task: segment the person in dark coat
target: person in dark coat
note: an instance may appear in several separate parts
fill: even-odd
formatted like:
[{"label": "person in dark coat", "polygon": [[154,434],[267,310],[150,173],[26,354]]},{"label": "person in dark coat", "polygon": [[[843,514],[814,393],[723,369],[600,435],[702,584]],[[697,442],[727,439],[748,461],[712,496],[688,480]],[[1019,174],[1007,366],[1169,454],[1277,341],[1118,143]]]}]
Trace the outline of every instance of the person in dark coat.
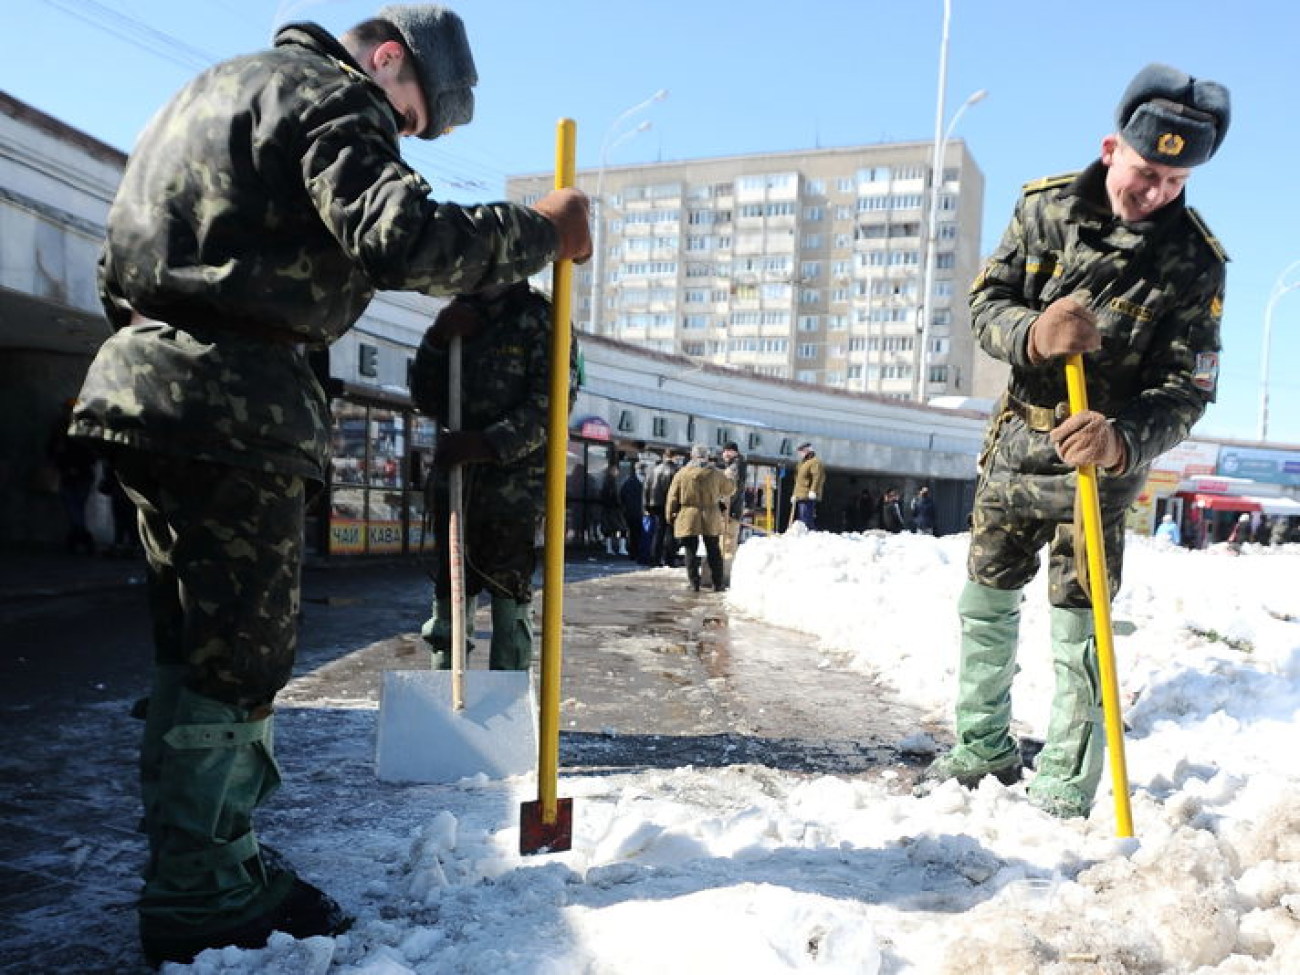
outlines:
[{"label": "person in dark coat", "polygon": [[676,448],[667,447],[659,463],[653,467],[645,482],[643,495],[644,509],[653,520],[653,535],[650,545],[652,566],[674,566],[676,562],[677,543],[671,524],[665,514],[668,493],[673,479],[679,468],[680,453]]},{"label": "person in dark coat", "polygon": [[643,504],[644,484],[638,475],[637,466],[634,462],[628,475],[619,487],[619,495],[627,536],[627,554],[634,560],[643,564],[648,564],[648,558],[643,551]]},{"label": "person in dark coat", "polygon": [[890,487],[886,490],[882,496],[880,508],[880,518],[881,528],[890,533],[898,533],[904,531],[905,525],[902,509],[900,493],[897,488]]},{"label": "person in dark coat", "polygon": [[934,535],[935,526],[935,505],[928,486],[921,486],[912,501],[911,506],[912,527],[917,533]]}]

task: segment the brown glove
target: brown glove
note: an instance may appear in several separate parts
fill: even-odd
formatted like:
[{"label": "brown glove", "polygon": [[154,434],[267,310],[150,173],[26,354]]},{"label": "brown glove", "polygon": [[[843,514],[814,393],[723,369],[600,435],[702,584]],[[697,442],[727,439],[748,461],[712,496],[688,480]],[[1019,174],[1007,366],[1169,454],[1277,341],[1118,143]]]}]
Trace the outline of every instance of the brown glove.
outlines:
[{"label": "brown glove", "polygon": [[1123,439],[1106,417],[1098,412],[1089,410],[1073,414],[1051,431],[1050,438],[1055,445],[1058,456],[1067,464],[1077,467],[1090,464],[1112,472],[1121,472],[1127,461],[1127,452]]},{"label": "brown glove", "polygon": [[440,310],[435,319],[432,327],[427,334],[430,341],[445,346],[452,337],[472,338],[486,324],[478,308],[472,303],[462,299],[453,299],[450,303]]},{"label": "brown glove", "polygon": [[441,431],[438,436],[436,445],[434,462],[439,468],[446,469],[460,464],[492,462],[498,458],[490,442],[484,433],[477,431]]},{"label": "brown glove", "polygon": [[558,260],[572,260],[577,264],[585,263],[592,255],[588,196],[574,187],[552,190],[533,204],[533,208],[553,223],[559,236]]},{"label": "brown glove", "polygon": [[1101,337],[1096,325],[1096,315],[1072,296],[1055,299],[1030,326],[1028,338],[1028,350],[1031,362],[1038,365],[1053,357],[1093,351],[1101,347]]}]

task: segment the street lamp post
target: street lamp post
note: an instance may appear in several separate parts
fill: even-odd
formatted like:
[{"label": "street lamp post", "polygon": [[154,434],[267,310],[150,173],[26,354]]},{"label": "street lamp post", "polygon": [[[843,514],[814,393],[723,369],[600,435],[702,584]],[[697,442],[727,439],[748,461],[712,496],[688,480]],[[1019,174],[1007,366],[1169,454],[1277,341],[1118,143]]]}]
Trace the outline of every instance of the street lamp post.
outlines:
[{"label": "street lamp post", "polygon": [[980,89],[969,95],[952,117],[941,139],[937,139],[931,167],[931,183],[928,207],[928,218],[924,249],[924,260],[922,290],[919,302],[917,330],[918,352],[918,366],[914,385],[917,401],[925,402],[928,379],[930,331],[933,300],[932,293],[936,260],[938,215],[943,181],[942,177],[947,145],[958,122],[967,109],[987,97],[987,90]]},{"label": "street lamp post", "polygon": [[668,96],[668,89],[660,89],[647,99],[627,109],[615,118],[607,130],[601,148],[596,189],[592,202],[593,216],[593,252],[591,266],[590,308],[589,331],[598,335],[600,327],[602,288],[604,220],[603,205],[603,184],[610,151],[625,141],[652,127],[650,121],[644,121],[633,128],[618,134],[619,126],[634,115]]},{"label": "street lamp post", "polygon": [[1300,287],[1300,280],[1284,283],[1289,274],[1300,267],[1300,261],[1295,261],[1280,273],[1275,282],[1267,304],[1265,313],[1261,365],[1261,391],[1258,438],[1263,443],[1267,438],[1269,411],[1269,381],[1271,346],[1272,320],[1274,309],[1277,302],[1283,295]]}]

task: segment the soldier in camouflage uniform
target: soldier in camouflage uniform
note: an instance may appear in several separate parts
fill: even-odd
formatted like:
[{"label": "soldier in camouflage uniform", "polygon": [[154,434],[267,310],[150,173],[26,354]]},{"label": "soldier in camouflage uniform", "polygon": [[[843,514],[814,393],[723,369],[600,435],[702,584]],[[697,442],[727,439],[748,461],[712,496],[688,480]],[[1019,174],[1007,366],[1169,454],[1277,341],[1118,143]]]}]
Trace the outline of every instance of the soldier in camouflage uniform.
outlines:
[{"label": "soldier in camouflage uniform", "polygon": [[[1098,469],[1104,541],[1113,597],[1121,581],[1125,510],[1141,488],[1152,460],[1184,439],[1215,396],[1225,255],[1183,196],[1190,169],[1208,160],[1220,145],[1229,123],[1229,95],[1220,84],[1194,80],[1174,68],[1152,64],[1137,75],[1120,101],[1117,132],[1102,139],[1102,158],[1080,173],[1027,184],[1008,230],[971,289],[972,324],[984,350],[1012,366],[1009,386],[992,418],[980,461],[968,563],[969,580],[959,600],[962,650],[956,718],[957,744],[928,769],[922,788],[951,777],[970,787],[989,774],[1009,784],[1020,779],[1021,757],[1009,730],[1021,591],[1039,569],[1039,549],[1049,545],[1049,593],[1056,688],[1046,741],[1027,791],[1032,803],[1059,817],[1086,816],[1100,780],[1103,758],[1099,680],[1089,594],[1076,569],[1082,554],[1082,528],[1074,523],[1078,466],[1092,464]],[[1064,358],[1084,353],[1090,410],[1067,417]]]},{"label": "soldier in camouflage uniform", "polygon": [[471,119],[476,72],[462,22],[441,6],[391,6],[336,39],[315,24],[295,23],[278,31],[273,49],[215,65],[187,85],[151,120],[130,157],[111,212],[100,267],[101,296],[114,331],[91,365],[75,409],[70,433],[108,445],[125,488],[137,507],[149,563],[156,664],[141,751],[141,781],[150,854],[139,907],[142,944],[148,961],[186,960],[210,945],[260,946],[274,928],[299,936],[337,932],[346,921],[337,904],[259,847],[251,827],[252,811],[280,781],[272,747],[272,702],[290,675],[294,659],[305,503],[309,482],[321,482],[329,455],[327,399],[308,365],[306,350],[325,347],[353,326],[378,288],[444,295],[519,280],[558,258],[584,259],[590,249],[584,195],[558,190],[528,208],[503,203],[465,207],[434,201],[428,184],[399,157],[399,136],[435,137]]},{"label": "soldier in camouflage uniform", "polygon": [[[451,592],[446,534],[449,507],[448,474],[454,464],[464,464],[463,491],[465,590],[468,602],[466,619],[472,621],[476,594],[487,590],[491,598],[492,631],[489,664],[492,670],[527,670],[532,654],[531,607],[536,556],[536,527],[544,510],[547,419],[550,401],[551,304],[523,282],[459,297],[442,310],[417,351],[411,380],[412,397],[421,411],[444,423],[447,416],[447,331],[453,320],[463,337],[462,430],[439,432],[430,486],[430,505],[435,527],[437,569],[432,617],[422,627],[423,638],[431,645],[435,669],[450,667],[451,633]],[[572,342],[570,360],[570,409],[577,393],[577,342]]]}]

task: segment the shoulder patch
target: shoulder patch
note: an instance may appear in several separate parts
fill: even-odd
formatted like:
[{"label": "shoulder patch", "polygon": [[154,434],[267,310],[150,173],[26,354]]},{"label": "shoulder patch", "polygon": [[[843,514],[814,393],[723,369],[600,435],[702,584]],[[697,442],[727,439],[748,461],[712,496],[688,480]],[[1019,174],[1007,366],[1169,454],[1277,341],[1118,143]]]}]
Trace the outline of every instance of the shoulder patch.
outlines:
[{"label": "shoulder patch", "polygon": [[1068,185],[1077,177],[1078,173],[1074,172],[1036,179],[1023,184],[1022,191],[1025,194],[1035,193]]},{"label": "shoulder patch", "polygon": [[1230,260],[1220,243],[1195,209],[1187,207],[1185,211],[1193,224],[1211,250],[1221,262],[1226,263]]}]

